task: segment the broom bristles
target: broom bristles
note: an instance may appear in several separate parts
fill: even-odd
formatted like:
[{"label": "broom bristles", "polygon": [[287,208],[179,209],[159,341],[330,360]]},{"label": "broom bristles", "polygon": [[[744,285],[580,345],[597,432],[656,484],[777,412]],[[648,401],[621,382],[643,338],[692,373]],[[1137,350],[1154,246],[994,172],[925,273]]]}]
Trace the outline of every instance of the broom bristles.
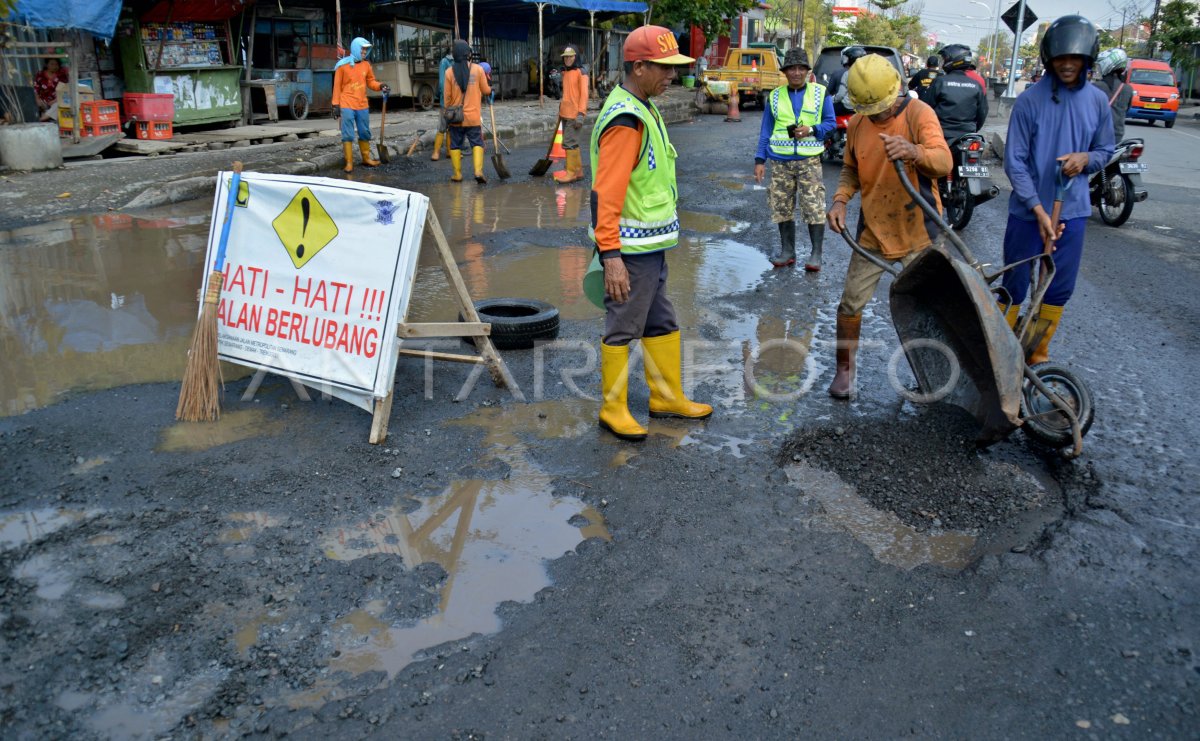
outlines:
[{"label": "broom bristles", "polygon": [[192,339],[176,412],[176,419],[182,421],[214,421],[220,417],[220,394],[222,383],[220,366],[217,354],[217,307],[223,279],[223,273],[214,272],[210,275],[202,312],[198,320]]}]

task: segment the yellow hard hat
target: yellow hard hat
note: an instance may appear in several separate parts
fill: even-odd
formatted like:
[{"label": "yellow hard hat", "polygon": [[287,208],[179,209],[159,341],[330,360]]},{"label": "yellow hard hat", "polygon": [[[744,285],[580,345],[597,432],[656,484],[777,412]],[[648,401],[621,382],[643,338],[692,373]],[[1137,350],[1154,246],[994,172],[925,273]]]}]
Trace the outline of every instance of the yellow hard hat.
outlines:
[{"label": "yellow hard hat", "polygon": [[857,113],[866,116],[880,113],[891,107],[899,95],[901,82],[899,74],[893,65],[883,57],[877,54],[868,54],[858,60],[850,69],[847,80],[848,101]]}]

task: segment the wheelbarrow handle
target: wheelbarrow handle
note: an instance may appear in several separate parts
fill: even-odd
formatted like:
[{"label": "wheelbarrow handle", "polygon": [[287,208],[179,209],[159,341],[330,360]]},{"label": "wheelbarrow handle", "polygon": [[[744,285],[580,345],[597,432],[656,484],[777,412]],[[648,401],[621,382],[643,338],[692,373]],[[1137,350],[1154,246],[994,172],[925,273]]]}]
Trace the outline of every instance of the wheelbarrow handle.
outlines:
[{"label": "wheelbarrow handle", "polygon": [[894,160],[893,164],[903,186],[915,203],[935,222],[957,249],[965,261],[972,267],[978,270],[982,267],[967,246],[945,221],[935,208],[918,192],[909,179],[904,163],[900,160]]},{"label": "wheelbarrow handle", "polygon": [[842,228],[841,234],[853,251],[873,264],[894,276],[898,276],[902,271],[877,255],[872,253],[861,246],[850,233],[848,228]]}]

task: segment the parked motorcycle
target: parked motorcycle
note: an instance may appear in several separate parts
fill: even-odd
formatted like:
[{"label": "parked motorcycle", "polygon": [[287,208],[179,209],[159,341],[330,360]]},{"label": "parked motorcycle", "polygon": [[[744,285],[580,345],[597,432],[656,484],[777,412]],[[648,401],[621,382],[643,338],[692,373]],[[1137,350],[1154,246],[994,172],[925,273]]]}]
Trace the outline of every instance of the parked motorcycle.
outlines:
[{"label": "parked motorcycle", "polygon": [[950,146],[954,166],[948,176],[939,180],[939,193],[942,203],[944,220],[956,231],[960,231],[966,227],[972,217],[975,206],[994,198],[999,192],[998,188],[990,182],[989,168],[981,163],[985,148],[983,135],[978,134],[967,134],[956,139]]},{"label": "parked motorcycle", "polygon": [[1110,160],[1104,168],[1089,177],[1089,190],[1092,205],[1098,208],[1102,221],[1110,226],[1118,227],[1125,223],[1131,214],[1134,203],[1145,201],[1149,194],[1142,185],[1141,174],[1148,170],[1147,164],[1138,161],[1144,150],[1144,139],[1136,138],[1126,140],[1117,145]]},{"label": "parked motorcycle", "polygon": [[845,149],[848,124],[853,112],[845,115],[836,115],[836,127],[824,140],[825,149],[821,156],[823,162],[829,162],[842,163]]},{"label": "parked motorcycle", "polygon": [[551,67],[546,82],[546,87],[545,91],[547,96],[557,99],[561,98],[562,94],[562,72],[561,68],[555,67]]}]

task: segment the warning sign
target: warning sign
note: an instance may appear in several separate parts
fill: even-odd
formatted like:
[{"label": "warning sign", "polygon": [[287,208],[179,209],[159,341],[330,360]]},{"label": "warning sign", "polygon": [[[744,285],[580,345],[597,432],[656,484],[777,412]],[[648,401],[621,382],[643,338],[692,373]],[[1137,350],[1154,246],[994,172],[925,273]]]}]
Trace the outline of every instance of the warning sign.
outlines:
[{"label": "warning sign", "polygon": [[321,204],[314,193],[307,187],[303,187],[296,194],[292,200],[271,224],[297,269],[303,268],[307,262],[338,236],[338,228],[333,219]]},{"label": "warning sign", "polygon": [[[321,178],[245,173],[241,174],[245,196],[232,215],[223,286],[218,307],[218,351],[221,359],[286,375],[370,410],[374,398],[384,398],[393,386],[396,356],[396,328],[407,312],[429,200],[421,194],[378,186]],[[210,265],[226,210],[229,180],[220,176],[209,238]]]}]

